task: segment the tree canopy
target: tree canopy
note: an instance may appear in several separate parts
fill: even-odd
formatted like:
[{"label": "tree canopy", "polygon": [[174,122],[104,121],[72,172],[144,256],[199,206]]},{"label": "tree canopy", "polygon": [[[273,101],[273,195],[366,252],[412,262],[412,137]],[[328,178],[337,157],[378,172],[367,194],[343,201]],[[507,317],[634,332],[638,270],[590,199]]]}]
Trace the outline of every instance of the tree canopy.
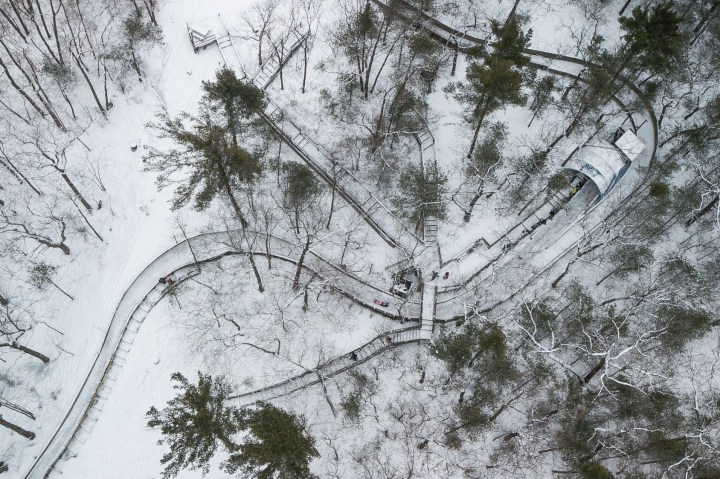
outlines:
[{"label": "tree canopy", "polygon": [[[193,199],[196,210],[205,210],[214,198],[221,195],[228,199],[243,227],[249,226],[237,197],[237,191],[244,187],[251,187],[263,172],[264,144],[260,134],[255,134],[254,141],[247,140],[245,144],[239,144],[240,135],[253,136],[244,130],[256,126],[252,120],[265,104],[264,93],[249,83],[239,80],[231,70],[222,69],[217,72],[216,81],[203,83],[204,96],[201,102],[199,116],[195,117],[185,113],[173,118],[166,112],[158,114],[159,122],[148,125],[159,131],[159,137],[172,139],[176,146],[166,151],[151,148],[144,158],[149,161],[148,169],[159,172],[158,185],[162,187],[172,183],[181,183],[176,187],[172,205],[173,210],[183,206]],[[189,173],[184,182],[171,179],[178,173],[186,173],[188,169]],[[222,111],[221,118],[215,113]]]},{"label": "tree canopy", "polygon": [[161,462],[165,467],[163,478],[168,479],[176,476],[182,469],[201,470],[205,475],[209,470],[209,462],[221,444],[231,452],[237,448],[231,437],[241,430],[241,413],[237,408],[224,405],[231,392],[231,386],[221,377],[215,378],[198,372],[198,385],[192,384],[181,373],[175,373],[170,377],[177,383],[172,387],[179,392],[177,396],[169,401],[161,411],[152,406],[147,413],[149,427],[159,427],[164,437],[157,443],[170,445],[170,451],[163,455]]},{"label": "tree canopy", "polygon": [[[160,427],[163,437],[158,444],[169,443],[170,449],[161,460],[165,467],[163,479],[173,478],[183,469],[200,470],[204,476],[209,470],[209,462],[222,444],[230,455],[221,465],[229,473],[241,472],[257,479],[312,479],[316,477],[309,471],[309,461],[319,456],[314,439],[306,433],[303,419],[267,403],[259,403],[256,407],[243,409],[226,405],[233,389],[223,377],[214,377],[198,372],[198,384],[192,384],[180,373],[175,373],[170,377],[177,383],[172,387],[179,392],[161,411],[152,406],[147,413],[149,427]],[[235,442],[234,436],[243,432],[247,433],[240,443]]]},{"label": "tree canopy", "polygon": [[674,10],[672,2],[664,2],[648,7],[637,6],[629,17],[620,17],[619,22],[623,33],[624,46],[627,55],[631,56],[639,68],[648,70],[653,73],[660,73],[668,71],[673,63],[677,63],[682,57],[685,46],[685,39],[680,29],[681,19],[680,15]]},{"label": "tree canopy", "polygon": [[259,479],[312,479],[317,477],[309,472],[309,461],[319,456],[314,439],[306,433],[303,420],[268,403],[260,403],[257,408],[242,410],[242,427],[248,431],[248,436],[226,463],[226,470],[231,473],[239,470],[251,477]]},{"label": "tree canopy", "polygon": [[527,57],[523,52],[530,40],[531,32],[526,34],[522,32],[517,22],[514,18],[503,25],[493,21],[492,30],[497,40],[492,46],[491,52],[487,53],[483,62],[472,62],[468,65],[466,73],[467,82],[454,85],[456,92],[455,96],[459,101],[469,106],[469,120],[476,124],[468,158],[471,158],[476,144],[480,129],[486,116],[497,109],[509,104],[524,105],[527,98],[520,92],[524,79],[522,71],[529,61]]}]

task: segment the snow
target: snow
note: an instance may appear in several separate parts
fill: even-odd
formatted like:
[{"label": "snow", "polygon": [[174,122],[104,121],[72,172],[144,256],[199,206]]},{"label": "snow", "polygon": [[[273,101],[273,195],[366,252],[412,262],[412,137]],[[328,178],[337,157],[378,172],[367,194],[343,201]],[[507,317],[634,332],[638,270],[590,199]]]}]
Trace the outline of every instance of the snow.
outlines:
[{"label": "snow", "polygon": [[[189,250],[177,242],[174,215],[167,209],[168,192],[156,192],[152,176],[143,172],[139,153],[131,153],[128,145],[156,142],[143,126],[161,106],[172,112],[193,111],[200,94],[200,82],[211,78],[216,68],[226,62],[239,71],[255,63],[251,49],[236,41],[237,45],[212,45],[195,55],[188,41],[186,23],[205,37],[212,31],[196,22],[206,18],[235,25],[239,11],[250,4],[219,0],[207,2],[176,0],[163,6],[160,17],[166,35],[166,49],[152,58],[151,91],[117,103],[109,123],[95,126],[88,134],[94,147],[102,145],[109,170],[107,208],[114,213],[105,217],[102,230],[107,243],[90,250],[66,270],[77,298],[64,306],[52,325],[64,332],[61,345],[73,355],[61,354],[48,369],[46,391],[59,391],[56,400],[41,411],[36,443],[21,451],[20,470],[26,470],[57,428],[87,377],[91,384],[101,378],[110,357],[120,357],[122,367],[111,372],[102,395],[102,406],[71,446],[71,458],[60,461],[51,477],[151,478],[160,475],[163,448],[155,446],[160,434],[145,427],[145,413],[151,405],[160,406],[174,394],[169,379],[176,370],[192,378],[196,370],[232,376],[242,393],[274,383],[362,345],[381,332],[397,328],[396,324],[334,293],[326,294],[323,312],[342,317],[335,322],[315,316],[308,322],[299,314],[291,318],[303,326],[292,330],[286,348],[294,354],[303,352],[294,366],[249,349],[224,355],[206,344],[207,336],[195,336],[196,342],[188,344],[193,332],[191,315],[179,306],[202,308],[204,298],[198,285],[185,289],[176,306],[167,296],[144,319],[142,326],[127,335],[127,322],[146,293],[156,287],[157,277],[193,261]],[[550,206],[540,199],[521,215],[509,215],[491,202],[464,227],[457,216],[439,224],[438,247],[429,248],[418,258],[425,272],[441,268],[438,249],[442,248],[451,280],[425,284],[421,304],[416,299],[401,306],[405,315],[417,317],[421,311],[421,338],[431,339],[434,319],[450,319],[474,305],[466,303],[473,288],[488,294],[476,296],[480,307],[502,301],[552,267],[578,244],[580,238],[600,228],[603,217],[628,196],[640,173],[631,169],[606,204],[590,204],[591,199],[577,198],[546,227],[525,238],[519,234],[547,216]],[[439,119],[431,126],[438,162],[450,172],[453,187],[461,180],[460,172],[452,170],[454,158],[463,157],[468,134],[460,106],[440,90],[452,79],[445,77],[429,100],[433,115]],[[308,81],[310,92],[300,105],[297,100],[297,76],[286,75],[290,92],[283,97],[275,85],[268,90],[308,133],[306,149],[318,157],[325,157],[320,145],[338,132],[338,127],[320,119],[323,106],[314,94],[329,81],[318,73]],[[588,173],[602,193],[610,189],[625,164],[614,146],[595,139],[570,159],[567,167]],[[398,299],[352,275],[331,275],[332,285],[367,304],[380,297],[395,307]],[[542,121],[553,122],[552,114],[527,129],[528,113],[524,108],[510,108],[493,116],[509,123],[516,147],[539,131]],[[567,12],[565,5],[549,5],[545,24],[535,20],[537,45],[549,50],[568,40],[566,36],[553,34],[563,20],[556,12]],[[333,421],[317,404],[325,404],[316,387],[278,400],[289,408],[303,408],[317,420]],[[648,126],[636,136],[627,131],[616,144],[630,159],[642,164],[649,159],[642,140],[650,145]],[[235,300],[241,305],[268,306],[258,302],[246,265],[229,262],[246,283],[238,287]],[[366,260],[380,270],[399,259],[377,238],[366,245]],[[554,152],[555,167],[577,144],[577,138],[562,141]],[[309,266],[327,270],[322,251],[313,254]],[[207,218],[187,212],[189,222],[196,230]],[[403,229],[390,214],[383,218],[398,235]],[[124,338],[122,354],[101,344],[118,344]],[[502,248],[508,241],[517,243],[511,254],[504,254]],[[376,271],[371,277],[375,284],[382,284],[383,274]],[[399,385],[386,384],[385,395],[397,392]],[[457,81],[463,79],[464,59],[459,60]],[[276,273],[291,277],[291,271],[278,265]],[[228,477],[213,468],[208,478]],[[454,285],[462,280],[470,281],[464,290]],[[406,247],[412,250],[417,242],[408,237]],[[262,341],[260,324],[252,331]],[[196,473],[182,472],[180,478],[196,477]],[[70,419],[74,425],[81,419],[75,412]],[[367,177],[359,177],[358,182],[366,188]],[[377,192],[367,188],[367,199]],[[342,387],[342,377],[332,382]],[[433,364],[423,356],[422,364]],[[123,320],[111,324],[114,316]]]},{"label": "snow", "polygon": [[633,161],[641,154],[645,147],[644,143],[630,130],[626,130],[615,142],[615,146],[620,149],[629,161]]},{"label": "snow", "polygon": [[603,140],[599,140],[591,144],[582,147],[567,164],[566,168],[580,172],[586,175],[597,187],[601,194],[605,194],[614,184],[625,166],[623,159],[619,151],[608,142]]}]

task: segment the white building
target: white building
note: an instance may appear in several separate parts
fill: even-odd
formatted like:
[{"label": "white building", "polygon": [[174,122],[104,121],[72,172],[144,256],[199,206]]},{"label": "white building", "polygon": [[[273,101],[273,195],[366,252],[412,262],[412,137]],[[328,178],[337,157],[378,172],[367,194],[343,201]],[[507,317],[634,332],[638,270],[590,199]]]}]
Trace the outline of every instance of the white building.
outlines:
[{"label": "white building", "polygon": [[597,188],[600,196],[605,195],[615,184],[624,173],[630,164],[644,149],[644,145],[632,131],[619,129],[609,140],[597,140],[581,147],[565,166],[565,168],[591,181]]}]

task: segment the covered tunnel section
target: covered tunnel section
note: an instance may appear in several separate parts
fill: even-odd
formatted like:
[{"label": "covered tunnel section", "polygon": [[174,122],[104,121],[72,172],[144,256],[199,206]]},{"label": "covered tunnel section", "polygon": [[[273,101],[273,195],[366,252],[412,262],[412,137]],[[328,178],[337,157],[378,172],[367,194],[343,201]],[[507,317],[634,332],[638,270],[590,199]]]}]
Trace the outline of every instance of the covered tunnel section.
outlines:
[{"label": "covered tunnel section", "polygon": [[574,190],[586,189],[585,194],[590,194],[594,191],[596,196],[601,198],[607,195],[623,176],[633,161],[644,150],[644,145],[632,131],[620,129],[605,139],[596,140],[581,147],[570,159],[564,168],[571,175],[571,185]]}]

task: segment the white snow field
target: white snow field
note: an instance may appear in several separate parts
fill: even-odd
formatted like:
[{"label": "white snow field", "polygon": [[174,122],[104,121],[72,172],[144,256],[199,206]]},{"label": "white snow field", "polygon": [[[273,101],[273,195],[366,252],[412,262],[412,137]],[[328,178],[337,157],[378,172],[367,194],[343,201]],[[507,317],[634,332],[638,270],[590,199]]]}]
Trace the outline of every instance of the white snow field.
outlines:
[{"label": "white snow field", "polygon": [[[112,214],[102,231],[107,243],[75,260],[69,273],[77,296],[54,318],[53,327],[64,332],[61,343],[67,353],[53,359],[42,388],[57,397],[38,414],[37,438],[30,446],[7,445],[19,464],[12,473],[23,478],[155,478],[161,474],[160,458],[166,449],[155,445],[161,434],[144,426],[149,406],[162,406],[173,394],[169,375],[178,370],[191,379],[197,370],[232,377],[242,395],[305,374],[298,382],[247,397],[274,400],[300,411],[313,411],[312,401],[324,402],[319,386],[297,392],[298,386],[316,384],[317,367],[329,362],[322,374],[333,378],[333,387],[343,387],[342,374],[354,367],[347,353],[357,350],[365,371],[378,361],[390,345],[431,340],[439,322],[455,319],[474,307],[480,309],[498,305],[541,276],[576,247],[581,237],[602,228],[603,220],[632,195],[654,153],[657,135],[653,113],[634,112],[636,124],[649,116],[637,133],[647,147],[619,183],[600,204],[580,195],[548,223],[526,236],[520,232],[547,217],[554,204],[540,201],[515,218],[489,209],[461,229],[458,211],[420,236],[391,213],[379,191],[365,178],[346,172],[343,188],[346,215],[362,214],[370,235],[366,255],[377,269],[364,280],[341,269],[333,260],[334,251],[312,251],[306,267],[331,285],[315,300],[312,321],[300,316],[289,319],[289,339],[276,357],[242,345],[246,340],[214,337],[193,322],[193,313],[212,299],[202,282],[237,288],[234,292],[237,305],[270,310],[267,292],[260,302],[246,263],[237,257],[216,258],[233,250],[219,233],[202,233],[207,217],[183,210],[194,250],[178,236],[175,214],[168,210],[169,191],[157,192],[152,174],[144,173],[140,152],[130,152],[130,143],[155,145],[157,141],[143,125],[162,107],[172,113],[195,110],[202,81],[210,79],[223,64],[252,77],[257,68],[253,50],[235,34],[242,24],[239,16],[252,2],[172,0],[163,4],[158,15],[166,41],[149,59],[148,91],[117,103],[109,124],[90,132],[91,144],[105,149]],[[297,100],[298,75],[286,75],[287,88],[281,92],[275,80],[266,89],[273,103],[267,113],[305,161],[316,162],[317,171],[327,171],[334,165],[323,144],[331,142],[337,125],[321,120],[317,91],[328,79],[315,71],[308,85],[314,88],[304,103]],[[448,102],[440,89],[452,79],[445,77],[429,100],[432,111],[446,116],[416,136],[421,161],[436,160],[444,167],[459,154],[461,115],[457,103]],[[389,294],[385,268],[410,253],[421,267],[426,288],[406,303]],[[270,238],[278,257],[273,270],[262,268],[277,299],[286,288],[299,250],[281,238]],[[556,24],[546,23],[535,31],[533,47],[573,55],[561,45],[568,35],[553,35]],[[195,53],[190,45],[186,24],[211,27],[219,41]],[[281,324],[246,324],[248,340],[267,341]],[[536,55],[532,60],[570,75],[578,72],[577,63]],[[521,127],[527,124],[527,111],[510,108],[496,116]],[[559,159],[589,138],[563,140],[553,152]],[[170,297],[157,278],[174,273],[179,293]],[[392,354],[421,357],[425,353],[411,346]],[[449,272],[449,279],[429,280],[430,271]],[[229,477],[215,467],[208,475],[210,479]],[[200,274],[193,262],[209,260]],[[315,411],[320,421],[329,421],[328,412]],[[197,472],[184,471],[178,478],[197,477]],[[220,353],[230,341],[231,349],[224,358]],[[378,307],[374,300],[390,302],[389,307]],[[258,84],[270,78],[261,71]],[[558,20],[554,10],[544,16]],[[462,59],[457,72],[465,71]],[[302,294],[291,300],[302,302]]]}]

